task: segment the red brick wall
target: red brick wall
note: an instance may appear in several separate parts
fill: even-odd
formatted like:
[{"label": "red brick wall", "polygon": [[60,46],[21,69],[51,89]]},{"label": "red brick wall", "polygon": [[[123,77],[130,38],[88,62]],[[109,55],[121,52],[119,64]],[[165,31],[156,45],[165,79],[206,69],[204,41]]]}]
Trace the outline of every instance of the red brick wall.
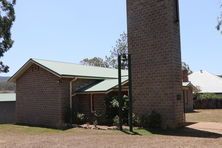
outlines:
[{"label": "red brick wall", "polygon": [[78,102],[78,111],[79,113],[83,113],[87,115],[88,116],[90,116],[91,112],[90,107],[90,95],[88,94],[81,94],[83,95],[79,95],[77,96]]},{"label": "red brick wall", "polygon": [[100,113],[105,113],[106,109],[105,102],[106,95],[104,94],[96,94],[92,97],[94,97],[94,105],[95,111],[99,112]]},{"label": "red brick wall", "polygon": [[43,126],[57,128],[62,128],[64,125],[64,108],[67,101],[69,97],[69,85],[66,80],[64,81],[59,79],[59,78],[45,70],[35,65],[32,65],[16,82],[16,98],[17,96],[16,104],[16,122],[22,124],[26,124],[39,126]]},{"label": "red brick wall", "polygon": [[[17,95],[16,108],[16,119],[17,123],[24,124],[57,128],[63,128],[67,122],[70,122],[69,118],[70,107],[69,103],[70,91],[70,83],[71,79],[60,78],[41,68],[36,65],[32,65],[16,82],[16,91]],[[81,99],[80,102],[72,101],[74,102],[73,107],[79,109],[89,113],[89,105],[86,99]],[[73,82],[73,92],[77,90],[82,86],[84,86],[94,82],[95,80],[78,79],[77,81]]]},{"label": "red brick wall", "polygon": [[15,123],[15,101],[11,101],[13,102],[0,102],[0,124],[5,123],[3,124],[8,123]]},{"label": "red brick wall", "polygon": [[183,94],[185,106],[185,110],[186,112],[190,112],[193,111],[193,92],[192,88],[184,88],[183,90]]},{"label": "red brick wall", "polygon": [[133,111],[138,115],[149,114],[153,109],[162,115],[163,123],[163,127],[171,127],[173,128],[181,125],[184,121],[182,90],[181,61],[180,38],[179,26],[176,22],[176,0],[127,0],[128,18],[128,37],[129,51],[132,55],[132,74],[133,100],[134,98]]},{"label": "red brick wall", "polygon": [[189,82],[188,75],[188,70],[182,70],[182,78],[183,82]]},{"label": "red brick wall", "polygon": [[[90,94],[82,94],[77,96],[78,100],[78,105],[79,103],[78,108],[79,106],[78,112],[83,113],[89,116],[91,116],[92,115],[91,110],[91,105],[90,98],[91,100]],[[105,113],[105,101],[104,103],[106,96],[106,94],[93,94],[94,106],[94,111],[101,113]]]}]

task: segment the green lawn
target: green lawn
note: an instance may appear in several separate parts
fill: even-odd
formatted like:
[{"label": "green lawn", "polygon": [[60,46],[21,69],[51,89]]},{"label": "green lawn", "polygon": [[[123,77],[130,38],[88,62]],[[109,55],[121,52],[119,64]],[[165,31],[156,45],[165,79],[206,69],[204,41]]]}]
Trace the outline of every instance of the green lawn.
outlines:
[{"label": "green lawn", "polygon": [[59,130],[47,128],[35,127],[26,126],[22,126],[9,124],[0,124],[0,132],[7,133],[17,133],[32,134],[46,134],[44,133],[53,134],[60,133],[63,131]]},{"label": "green lawn", "polygon": [[[15,133],[34,134],[64,134],[72,132],[72,133],[77,134],[84,134],[85,132],[85,130],[84,129],[76,128],[71,129],[62,131],[62,130],[53,129],[47,128],[33,127],[27,126],[23,126],[8,124],[0,124],[0,132],[3,133]],[[218,122],[222,123],[222,109],[218,109],[216,110],[195,110],[194,112],[186,114],[186,118],[187,122]],[[164,134],[170,131],[156,131],[141,129],[134,129],[134,131],[132,134],[129,130],[125,130],[122,132],[120,132],[116,130],[109,130],[109,132],[105,131],[100,132],[100,133],[104,133],[105,132],[108,134],[123,134],[140,135],[149,136],[155,134]],[[175,133],[181,131],[181,129],[174,131]]]},{"label": "green lawn", "polygon": [[[210,147],[212,146],[220,148],[222,144],[222,135],[217,133],[204,131],[196,129],[188,128],[187,127],[173,130],[157,130],[135,129],[133,133],[128,130],[121,131],[115,130],[96,130],[80,128],[74,128],[66,130],[60,130],[45,128],[24,126],[7,124],[0,124],[0,147],[22,147],[26,148],[33,147],[56,147],[64,148],[76,146],[79,146],[79,148],[90,147],[94,146],[100,148],[108,147],[112,148],[121,147],[148,147],[146,146],[155,147],[183,147],[184,143],[188,148],[197,147],[203,147],[201,146]],[[188,116],[199,120],[201,119],[197,113],[193,113]],[[205,122],[208,119],[204,118]],[[189,143],[186,142],[189,141]]]}]

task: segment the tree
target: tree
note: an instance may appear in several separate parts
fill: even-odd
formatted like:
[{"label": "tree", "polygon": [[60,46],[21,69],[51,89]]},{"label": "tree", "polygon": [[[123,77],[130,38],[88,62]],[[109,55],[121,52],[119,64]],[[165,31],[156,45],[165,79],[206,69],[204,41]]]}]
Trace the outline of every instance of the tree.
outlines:
[{"label": "tree", "polygon": [[[222,34],[221,26],[222,28],[222,11],[220,15],[218,18],[218,23],[216,27],[219,32],[220,30]],[[222,7],[222,4],[219,6]]]},{"label": "tree", "polygon": [[98,57],[96,57],[89,59],[87,58],[83,59],[80,63],[84,65],[92,66],[105,67],[109,67],[107,64],[102,58]]},{"label": "tree", "polygon": [[[120,38],[116,41],[116,45],[114,46],[112,50],[110,50],[110,54],[109,56],[105,56],[105,59],[99,58],[101,57],[96,57],[89,59],[87,58],[82,60],[80,63],[84,65],[88,65],[95,66],[111,68],[117,68],[118,66],[118,62],[117,57],[118,59],[118,54],[128,54],[128,46],[127,35],[124,31],[120,36]],[[122,68],[125,69],[127,68],[127,62],[123,62]]]},{"label": "tree", "polygon": [[[15,15],[14,6],[16,1],[14,0],[10,1],[6,0],[0,0],[0,58],[4,56],[4,53],[8,51],[12,46],[14,42],[11,38],[11,30],[13,23],[15,20]],[[9,68],[6,64],[5,66],[1,60],[0,63],[0,73],[3,72],[8,72],[9,70]]]},{"label": "tree", "polygon": [[182,62],[182,69],[189,71],[188,72],[188,74],[192,74],[193,73],[189,66],[189,65],[184,62]]},{"label": "tree", "polygon": [[[112,50],[110,50],[110,55],[105,57],[105,61],[106,61],[110,68],[118,68],[118,59],[117,59],[119,54],[121,55],[125,54],[126,56],[128,53],[128,40],[127,40],[128,38],[126,33],[124,31],[121,35],[120,33],[120,38],[116,41],[116,45],[114,46]],[[127,62],[124,62],[122,66],[123,69],[127,69]]]},{"label": "tree", "polygon": [[[87,58],[82,60],[80,63],[84,65],[96,66],[110,68],[118,68],[118,61],[117,59],[119,54],[123,55],[124,54],[128,55],[128,40],[127,35],[124,31],[121,35],[120,33],[120,38],[116,41],[116,45],[110,50],[110,54],[109,56],[105,56],[105,60],[99,57],[95,57],[90,59]],[[189,74],[193,72],[191,70],[189,66],[189,65],[184,62],[182,62],[182,67],[186,69],[187,69]],[[127,61],[123,62],[122,63],[122,67],[123,69],[127,69],[128,68],[127,64],[128,65]]]}]

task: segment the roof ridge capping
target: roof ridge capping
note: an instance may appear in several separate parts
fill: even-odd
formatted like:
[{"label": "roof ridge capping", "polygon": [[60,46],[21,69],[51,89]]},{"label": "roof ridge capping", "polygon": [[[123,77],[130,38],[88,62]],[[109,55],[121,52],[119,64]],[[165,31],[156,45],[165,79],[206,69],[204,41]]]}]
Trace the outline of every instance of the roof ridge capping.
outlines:
[{"label": "roof ridge capping", "polygon": [[222,79],[221,77],[213,73],[209,72],[205,70],[199,70],[201,71],[196,71],[202,74],[205,74],[203,73],[213,76],[221,81]]}]

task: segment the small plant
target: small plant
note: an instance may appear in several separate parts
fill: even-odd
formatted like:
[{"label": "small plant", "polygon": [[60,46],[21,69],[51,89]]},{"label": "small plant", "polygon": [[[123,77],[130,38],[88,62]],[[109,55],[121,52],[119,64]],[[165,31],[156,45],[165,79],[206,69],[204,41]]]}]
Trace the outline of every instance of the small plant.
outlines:
[{"label": "small plant", "polygon": [[138,115],[137,117],[133,112],[132,119],[133,117],[133,125],[139,127],[141,126],[141,119]]},{"label": "small plant", "polygon": [[[105,123],[107,125],[111,125],[116,124],[113,119],[115,118],[117,118],[115,117],[119,115],[119,108],[120,104],[119,101],[118,96],[114,96],[112,97],[108,97],[105,99],[106,111],[103,117],[101,118],[107,121],[102,123]],[[127,96],[125,94],[122,98],[122,109],[121,107],[122,112],[123,124],[128,124],[128,112],[129,106],[128,108],[129,102],[129,100]]]},{"label": "small plant", "polygon": [[105,124],[106,120],[105,122],[105,118],[103,114],[95,111],[93,114],[94,116],[93,123],[96,128],[98,126],[96,125],[101,125]]},{"label": "small plant", "polygon": [[161,116],[160,114],[154,111],[152,111],[151,114],[147,115],[143,115],[141,118],[141,121],[140,122],[142,127],[145,128],[161,128],[161,122],[162,124]]},{"label": "small plant", "polygon": [[114,99],[110,102],[113,108],[118,108],[119,106],[119,102],[117,98],[115,97],[112,98]]},{"label": "small plant", "polygon": [[141,120],[141,125],[139,126],[142,126],[144,128],[149,128],[149,115],[142,115]]},{"label": "small plant", "polygon": [[76,118],[76,123],[79,124],[85,124],[86,123],[88,119],[86,115],[82,113],[77,113]]},{"label": "small plant", "polygon": [[154,111],[152,111],[152,112],[149,116],[149,128],[161,128],[161,124],[162,120],[161,119],[161,115],[158,113]]},{"label": "small plant", "polygon": [[115,126],[119,126],[119,116],[117,114],[113,119],[113,125]]}]

